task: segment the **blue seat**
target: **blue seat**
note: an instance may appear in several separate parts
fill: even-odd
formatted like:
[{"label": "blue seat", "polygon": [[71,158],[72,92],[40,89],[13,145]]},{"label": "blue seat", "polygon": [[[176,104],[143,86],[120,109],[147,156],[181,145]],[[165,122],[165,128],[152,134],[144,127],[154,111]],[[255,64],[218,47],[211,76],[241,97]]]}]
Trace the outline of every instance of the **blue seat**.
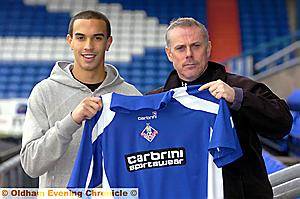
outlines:
[{"label": "blue seat", "polygon": [[34,85],[35,84],[29,83],[25,83],[20,86],[20,90],[23,92],[25,92],[29,93],[32,89]]},{"label": "blue seat", "polygon": [[13,75],[19,75],[17,76],[22,75],[23,75],[23,68],[21,67],[13,67],[10,69],[10,73]]},{"label": "blue seat", "polygon": [[18,95],[19,98],[28,98],[30,94],[31,93],[27,92],[21,91],[23,92],[19,92]]},{"label": "blue seat", "polygon": [[50,69],[45,67],[40,67],[38,70],[38,74],[41,76],[47,76],[45,77],[49,76],[50,72]]},{"label": "blue seat", "polygon": [[18,75],[13,75],[8,78],[10,83],[13,84],[17,84],[21,83],[22,78],[22,74],[16,74]]},{"label": "blue seat", "polygon": [[7,83],[9,83],[9,77],[6,75],[0,75],[0,84],[5,85],[6,87]]},{"label": "blue seat", "polygon": [[[242,44],[243,50],[255,49],[258,44],[269,42],[273,40],[277,37],[284,36],[289,34],[287,14],[286,6],[285,1],[267,1],[269,0],[261,1],[247,1],[239,0],[240,21],[242,37]],[[254,41],[250,38],[254,35]]]},{"label": "blue seat", "polygon": [[20,86],[18,84],[12,83],[7,86],[7,90],[10,92],[18,92],[20,90]]},{"label": "blue seat", "polygon": [[271,174],[282,169],[286,168],[287,166],[285,165],[269,153],[268,152],[264,150],[263,153],[262,153],[265,164],[267,171],[268,174]]},{"label": "blue seat", "polygon": [[5,76],[9,74],[10,73],[10,69],[8,67],[2,66],[0,63],[0,76]]},{"label": "blue seat", "polygon": [[206,7],[205,0],[199,0],[194,3],[190,1],[184,1],[172,0],[174,1],[168,0],[163,1],[159,0],[148,0],[142,1],[132,0],[128,1],[118,0],[102,0],[98,2],[105,3],[118,3],[122,4],[124,10],[142,10],[146,11],[147,15],[153,17],[157,17],[161,24],[167,24],[174,18],[181,16],[191,16],[195,18],[200,21],[204,22],[206,25],[206,13],[204,8]]},{"label": "blue seat", "polygon": [[0,92],[4,92],[6,89],[7,85],[2,83],[0,83]]},{"label": "blue seat", "polygon": [[31,84],[31,85],[35,83],[37,80],[37,76],[31,75],[25,75],[22,79],[22,83],[25,84]]},{"label": "blue seat", "polygon": [[5,99],[6,98],[18,98],[19,96],[17,91],[10,91],[4,94]]}]

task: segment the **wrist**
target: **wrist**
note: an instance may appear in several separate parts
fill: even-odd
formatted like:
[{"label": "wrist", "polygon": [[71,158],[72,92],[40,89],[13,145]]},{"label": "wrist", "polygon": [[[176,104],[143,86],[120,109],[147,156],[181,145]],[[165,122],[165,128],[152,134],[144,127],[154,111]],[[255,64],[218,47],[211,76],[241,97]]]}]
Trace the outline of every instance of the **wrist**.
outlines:
[{"label": "wrist", "polygon": [[242,88],[234,87],[233,87],[235,95],[234,93],[234,99],[232,103],[230,104],[230,108],[237,111],[240,109],[243,99],[243,92]]},{"label": "wrist", "polygon": [[79,118],[75,116],[74,117],[74,112],[71,112],[71,116],[74,122],[75,122],[79,125],[83,124],[82,123],[82,120]]}]

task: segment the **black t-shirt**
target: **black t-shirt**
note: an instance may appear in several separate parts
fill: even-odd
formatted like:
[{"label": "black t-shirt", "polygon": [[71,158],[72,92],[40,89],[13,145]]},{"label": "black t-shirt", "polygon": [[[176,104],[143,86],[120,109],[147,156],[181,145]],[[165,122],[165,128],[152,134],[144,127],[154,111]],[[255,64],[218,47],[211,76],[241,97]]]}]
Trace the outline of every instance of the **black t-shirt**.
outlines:
[{"label": "black t-shirt", "polygon": [[85,85],[93,92],[102,84],[102,82],[91,84],[85,83],[77,79],[74,75],[71,69],[71,73],[74,78],[75,79],[81,83]]}]

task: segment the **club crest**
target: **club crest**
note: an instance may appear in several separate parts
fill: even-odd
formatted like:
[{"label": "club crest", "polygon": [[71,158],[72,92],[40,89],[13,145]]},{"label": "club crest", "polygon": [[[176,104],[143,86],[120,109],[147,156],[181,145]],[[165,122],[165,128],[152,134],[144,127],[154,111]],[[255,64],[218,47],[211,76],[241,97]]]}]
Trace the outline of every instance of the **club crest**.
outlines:
[{"label": "club crest", "polygon": [[144,137],[147,141],[152,142],[155,137],[158,133],[157,129],[156,131],[152,126],[151,128],[149,121],[148,123],[147,121],[146,126],[140,134],[143,138]]}]

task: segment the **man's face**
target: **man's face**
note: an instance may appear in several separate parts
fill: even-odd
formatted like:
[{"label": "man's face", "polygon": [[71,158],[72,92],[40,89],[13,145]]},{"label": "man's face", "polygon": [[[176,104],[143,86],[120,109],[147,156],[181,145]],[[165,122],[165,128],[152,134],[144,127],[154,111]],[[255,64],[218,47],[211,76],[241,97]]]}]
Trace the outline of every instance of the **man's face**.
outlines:
[{"label": "man's face", "polygon": [[196,79],[206,70],[209,56],[210,56],[211,47],[211,43],[205,41],[205,36],[197,26],[190,27],[176,27],[169,31],[169,46],[165,49],[169,60],[172,62],[174,67],[178,74],[181,79],[189,82]]},{"label": "man's face", "polygon": [[78,19],[74,21],[73,28],[73,34],[67,36],[67,42],[73,50],[74,58],[74,67],[79,68],[84,71],[92,71],[96,70],[100,67],[104,66],[105,51],[108,50],[112,42],[112,37],[107,38],[107,31],[105,22],[103,20],[95,19]]}]

